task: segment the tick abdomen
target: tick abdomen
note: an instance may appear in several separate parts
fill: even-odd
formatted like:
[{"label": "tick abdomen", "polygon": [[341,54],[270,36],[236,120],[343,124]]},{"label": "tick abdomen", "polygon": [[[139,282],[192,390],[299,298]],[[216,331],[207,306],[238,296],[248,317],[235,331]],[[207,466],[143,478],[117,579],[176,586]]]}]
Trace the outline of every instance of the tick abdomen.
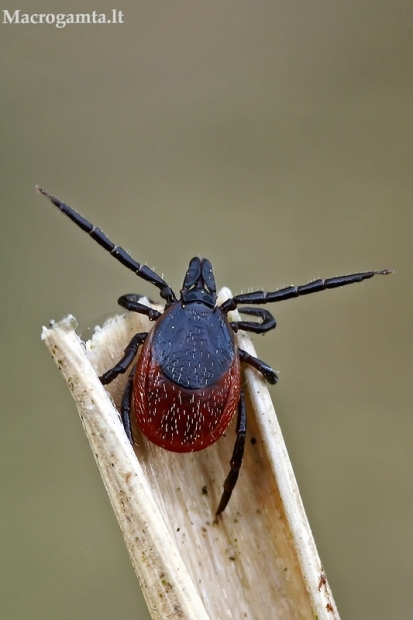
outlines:
[{"label": "tick abdomen", "polygon": [[155,444],[172,451],[187,452],[202,450],[215,442],[224,432],[232,418],[239,399],[240,389],[240,365],[232,332],[228,328],[228,323],[218,308],[212,309],[196,302],[183,307],[179,304],[167,309],[144,343],[134,379],[134,406],[139,426],[144,434]]}]

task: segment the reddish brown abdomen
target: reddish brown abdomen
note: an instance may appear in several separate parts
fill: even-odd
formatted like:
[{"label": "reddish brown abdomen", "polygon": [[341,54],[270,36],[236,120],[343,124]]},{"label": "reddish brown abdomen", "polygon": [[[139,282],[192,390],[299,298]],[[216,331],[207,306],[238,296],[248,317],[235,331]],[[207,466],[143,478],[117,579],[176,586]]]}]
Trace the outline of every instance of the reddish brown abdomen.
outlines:
[{"label": "reddish brown abdomen", "polygon": [[233,360],[221,377],[211,385],[195,389],[183,387],[175,383],[167,377],[153,355],[152,344],[153,331],[151,332],[143,346],[134,379],[134,408],[139,427],[149,440],[162,448],[175,452],[190,452],[202,450],[215,442],[223,433],[234,415],[240,395],[240,365],[238,356],[235,352]]}]

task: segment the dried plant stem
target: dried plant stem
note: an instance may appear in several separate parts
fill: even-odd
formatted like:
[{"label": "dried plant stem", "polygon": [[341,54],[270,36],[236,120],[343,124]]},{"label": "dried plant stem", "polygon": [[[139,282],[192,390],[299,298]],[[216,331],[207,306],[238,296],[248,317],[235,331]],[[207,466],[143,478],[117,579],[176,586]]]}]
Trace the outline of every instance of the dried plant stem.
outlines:
[{"label": "dried plant stem", "polygon": [[[42,332],[44,340],[70,388],[127,546],[133,566],[141,584],[150,613],[154,619],[183,618],[189,620],[256,619],[267,618],[287,620],[340,620],[313,540],[286,449],[267,388],[260,375],[250,367],[244,371],[248,405],[249,437],[255,437],[255,443],[248,442],[239,481],[227,508],[217,522],[213,517],[218,504],[234,441],[234,426],[208,450],[190,454],[171,453],[154,446],[134,429],[137,444],[133,450],[125,435],[117,410],[125,380],[122,376],[110,385],[110,397],[96,376],[112,366],[121,356],[124,347],[134,333],[148,330],[150,325],[145,317],[132,313],[110,320],[84,347],[75,331],[75,322],[72,316]],[[241,348],[255,355],[251,340],[241,332],[238,336]],[[227,289],[221,292],[221,300],[230,293]]]}]

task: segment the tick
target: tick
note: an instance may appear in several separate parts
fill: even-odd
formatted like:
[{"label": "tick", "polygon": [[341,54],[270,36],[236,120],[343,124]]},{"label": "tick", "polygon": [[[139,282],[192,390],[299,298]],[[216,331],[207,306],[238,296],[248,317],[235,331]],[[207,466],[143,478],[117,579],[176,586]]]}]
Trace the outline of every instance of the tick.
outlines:
[{"label": "tick", "polygon": [[[127,438],[133,444],[130,416],[133,407],[138,425],[145,436],[156,445],[174,452],[195,452],[206,448],[216,442],[226,429],[237,410],[236,439],[230,464],[230,469],[216,514],[220,514],[226,507],[236,484],[243,458],[247,426],[246,408],[241,379],[241,363],[248,364],[261,373],[270,384],[277,383],[277,375],[269,365],[238,347],[234,335],[239,329],[260,334],[275,328],[277,322],[267,309],[237,306],[241,304],[262,305],[363,281],[377,274],[389,274],[392,270],[371,271],[316,280],[301,286],[291,286],[272,292],[258,291],[237,295],[218,305],[215,280],[211,264],[206,258],[191,258],[178,299],[168,284],[150,268],[135,261],[125,250],[111,242],[101,230],[93,225],[71,207],[38,186],[39,192],[50,199],[52,203],[121,263],[140,277],[157,287],[166,306],[163,313],[141,304],[139,295],[127,294],[119,298],[118,303],[127,310],[145,315],[155,323],[152,331],[135,334],[125,349],[120,361],[100,377],[102,384],[108,384],[132,366],[121,402],[120,412]],[[228,312],[238,309],[243,314],[256,320],[229,321]],[[138,361],[134,363],[139,347],[141,351]]]}]

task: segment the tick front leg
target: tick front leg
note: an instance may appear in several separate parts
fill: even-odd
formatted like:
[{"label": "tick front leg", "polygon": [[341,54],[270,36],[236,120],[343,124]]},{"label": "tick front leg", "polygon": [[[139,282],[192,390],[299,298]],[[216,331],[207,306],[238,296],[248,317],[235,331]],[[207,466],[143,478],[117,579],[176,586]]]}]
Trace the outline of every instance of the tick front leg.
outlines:
[{"label": "tick front leg", "polygon": [[246,432],[247,430],[247,422],[245,402],[243,391],[241,390],[238,406],[237,426],[236,431],[237,436],[230,464],[231,468],[229,473],[224,483],[224,488],[218,508],[216,512],[216,516],[220,515],[226,507],[229,501],[239,475],[239,471],[242,464],[244,452]]},{"label": "tick front leg", "polygon": [[225,301],[220,307],[223,312],[227,313],[228,311],[235,310],[238,305],[242,303],[253,304],[263,304],[276,302],[329,289],[335,288],[363,281],[377,275],[387,275],[394,272],[388,269],[377,271],[371,271],[345,275],[335,277],[326,279],[319,279],[300,286],[291,286],[272,292],[258,291],[237,295]]},{"label": "tick front leg", "polygon": [[150,282],[160,290],[160,296],[169,303],[175,302],[176,298],[174,293],[167,283],[148,267],[137,262],[122,248],[116,245],[98,228],[92,224],[71,207],[49,193],[43,188],[36,186],[37,191],[46,197],[61,211],[66,215],[80,228],[84,231],[123,265],[134,272],[138,276],[145,280]]},{"label": "tick front leg", "polygon": [[134,336],[124,350],[124,355],[119,362],[111,369],[106,372],[100,377],[100,381],[105,385],[113,381],[118,375],[126,372],[126,371],[133,361],[137,353],[139,347],[145,340],[148,334],[147,332],[143,332],[134,335]]},{"label": "tick front leg", "polygon": [[261,373],[268,382],[273,385],[277,383],[278,379],[277,375],[271,367],[261,360],[252,356],[244,350],[239,349],[238,353],[241,361],[250,365]]},{"label": "tick front leg", "polygon": [[128,378],[122,398],[120,409],[121,417],[126,434],[131,444],[133,445],[133,438],[130,417],[132,399],[133,389],[133,381],[137,366],[136,364],[132,370]]},{"label": "tick front leg", "polygon": [[239,313],[255,316],[261,319],[261,323],[249,321],[238,321],[229,323],[236,334],[239,329],[259,334],[264,333],[276,327],[276,322],[270,311],[260,308],[250,308],[246,307],[244,308],[238,308]]},{"label": "tick front leg", "polygon": [[127,310],[148,316],[150,321],[155,321],[161,316],[160,312],[139,302],[142,296],[135,294],[128,294],[121,296],[118,300],[118,304]]}]

